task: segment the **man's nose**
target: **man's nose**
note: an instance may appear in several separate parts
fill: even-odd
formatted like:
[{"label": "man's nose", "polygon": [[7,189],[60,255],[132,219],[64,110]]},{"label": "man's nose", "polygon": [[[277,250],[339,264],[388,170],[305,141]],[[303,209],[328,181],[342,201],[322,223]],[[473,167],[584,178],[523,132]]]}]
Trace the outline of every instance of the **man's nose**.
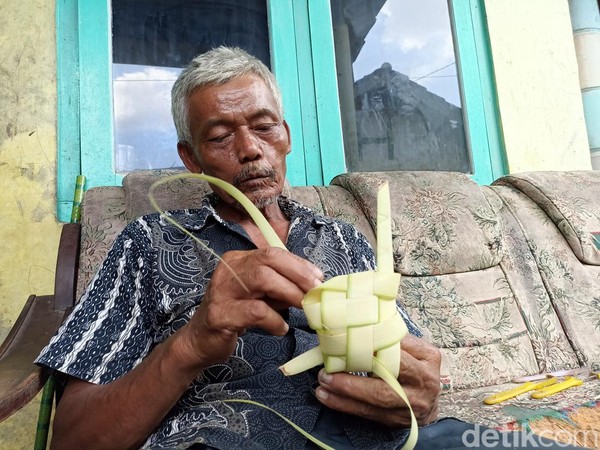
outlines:
[{"label": "man's nose", "polygon": [[241,162],[251,161],[261,157],[263,153],[260,140],[252,131],[250,128],[242,127],[236,132],[235,147],[238,157]]}]

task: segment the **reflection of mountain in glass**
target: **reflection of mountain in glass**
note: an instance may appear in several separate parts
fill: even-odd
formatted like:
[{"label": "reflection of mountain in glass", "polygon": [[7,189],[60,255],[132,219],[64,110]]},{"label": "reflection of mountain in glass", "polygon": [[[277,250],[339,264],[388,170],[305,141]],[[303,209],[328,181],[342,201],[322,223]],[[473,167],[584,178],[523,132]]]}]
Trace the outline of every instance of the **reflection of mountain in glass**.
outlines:
[{"label": "reflection of mountain in glass", "polygon": [[394,71],[389,63],[384,63],[381,67],[354,83],[358,153],[357,158],[362,170],[442,170],[470,172],[470,160],[464,134],[462,110],[418,84],[412,81],[404,74]]}]

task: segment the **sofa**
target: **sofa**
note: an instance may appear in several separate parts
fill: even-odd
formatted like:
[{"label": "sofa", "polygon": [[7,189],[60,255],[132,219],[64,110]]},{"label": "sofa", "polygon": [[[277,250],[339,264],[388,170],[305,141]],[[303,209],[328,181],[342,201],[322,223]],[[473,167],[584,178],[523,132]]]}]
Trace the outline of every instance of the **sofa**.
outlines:
[{"label": "sofa", "polygon": [[[334,178],[328,186],[286,187],[285,194],[322,213],[354,224],[375,247],[376,193],[383,179],[389,182],[393,221],[392,229],[395,270],[402,275],[398,298],[421,329],[425,338],[441,349],[443,394],[440,403],[440,415],[500,428],[515,422],[522,411],[543,410],[563,411],[578,405],[594,406],[600,394],[600,381],[592,372],[600,370],[600,172],[588,171],[557,172],[541,171],[504,176],[488,186],[479,186],[467,174],[448,172],[378,172],[342,174]],[[116,236],[130,220],[153,210],[147,195],[150,186],[156,179],[178,172],[171,170],[134,171],[125,177],[121,187],[98,187],[87,190],[82,207],[81,242],[77,288],[78,297],[98,268]],[[534,400],[526,394],[496,405],[485,405],[482,400],[493,393],[514,387],[514,378],[571,368],[585,380],[584,384],[543,399]],[[171,180],[156,190],[156,199],[163,209],[193,208],[210,188],[199,179]]]}]

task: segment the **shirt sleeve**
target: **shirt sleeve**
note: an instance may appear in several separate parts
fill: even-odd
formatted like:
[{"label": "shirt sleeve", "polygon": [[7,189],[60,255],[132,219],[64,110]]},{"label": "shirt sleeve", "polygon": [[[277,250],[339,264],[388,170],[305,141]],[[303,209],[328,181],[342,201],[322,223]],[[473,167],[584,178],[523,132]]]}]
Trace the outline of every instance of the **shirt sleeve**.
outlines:
[{"label": "shirt sleeve", "polygon": [[149,239],[143,226],[138,222],[132,222],[117,238],[106,259],[69,317],[37,358],[36,363],[93,383],[108,383],[130,371],[149,353],[153,340],[149,303],[152,299],[148,284],[150,268],[148,252],[144,250],[144,245]]}]

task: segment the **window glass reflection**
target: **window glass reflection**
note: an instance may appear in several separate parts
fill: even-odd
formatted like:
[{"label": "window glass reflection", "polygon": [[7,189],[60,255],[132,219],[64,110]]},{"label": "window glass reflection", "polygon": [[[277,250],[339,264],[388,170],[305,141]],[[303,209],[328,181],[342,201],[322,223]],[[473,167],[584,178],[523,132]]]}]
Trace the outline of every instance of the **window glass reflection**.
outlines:
[{"label": "window glass reflection", "polygon": [[170,91],[173,83],[184,66],[195,56],[219,45],[239,46],[259,58],[270,67],[266,0],[112,0],[113,56],[113,96],[115,143],[115,165],[117,172],[123,173],[138,169],[180,167],[181,163],[176,150],[177,138],[170,111]]},{"label": "window glass reflection", "polygon": [[470,155],[465,138],[460,93],[447,0],[346,0],[331,0],[339,91],[347,166],[349,171],[400,170],[447,170],[471,172]]},{"label": "window glass reflection", "polygon": [[113,100],[115,131],[115,165],[118,172],[126,172],[136,169],[165,168],[183,166],[176,150],[177,138],[170,111],[170,90],[182,68],[176,68],[123,64],[113,64]]}]

